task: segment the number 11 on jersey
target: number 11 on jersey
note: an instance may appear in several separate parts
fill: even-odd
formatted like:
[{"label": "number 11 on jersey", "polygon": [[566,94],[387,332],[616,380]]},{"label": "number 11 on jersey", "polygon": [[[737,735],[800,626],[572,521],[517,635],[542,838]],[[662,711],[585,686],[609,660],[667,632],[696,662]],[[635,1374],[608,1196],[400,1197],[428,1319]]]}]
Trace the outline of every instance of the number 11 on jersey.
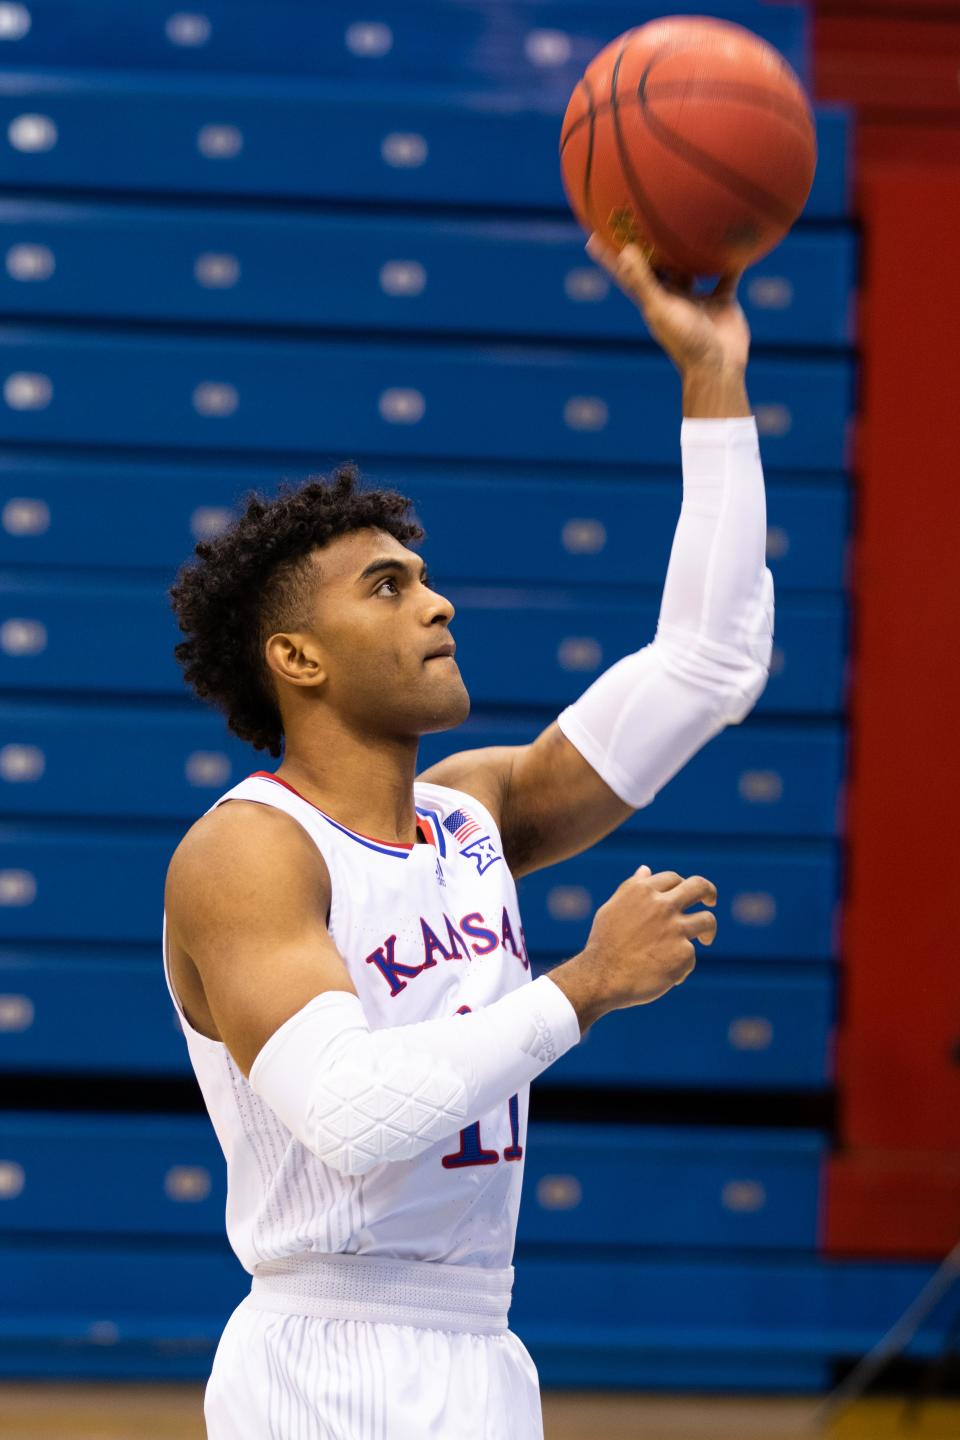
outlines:
[{"label": "number 11 on jersey", "polygon": [[[442,1157],[441,1162],[444,1168],[461,1168],[474,1165],[489,1165],[498,1163],[500,1156],[498,1151],[483,1148],[478,1121],[460,1131],[459,1151]],[[508,1103],[511,1132],[511,1144],[503,1151],[503,1160],[516,1161],[523,1157],[523,1148],[519,1142],[519,1095],[511,1096]],[[462,1006],[457,1010],[457,1014],[471,1013],[471,1006]]]}]

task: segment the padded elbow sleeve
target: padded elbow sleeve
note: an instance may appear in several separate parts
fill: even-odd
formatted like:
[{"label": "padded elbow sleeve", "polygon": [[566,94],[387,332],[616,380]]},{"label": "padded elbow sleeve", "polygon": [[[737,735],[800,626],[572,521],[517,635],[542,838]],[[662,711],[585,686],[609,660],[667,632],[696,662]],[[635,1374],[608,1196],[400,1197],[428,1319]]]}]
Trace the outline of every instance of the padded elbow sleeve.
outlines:
[{"label": "padded elbow sleeve", "polygon": [[683,464],[683,502],[671,553],[655,641],[618,661],[557,717],[559,728],[621,799],[635,808],[647,805],[674,774],[724,726],[744,720],[766,685],[772,652],[774,596],[772,575],[765,565],[766,521],[764,485],[754,418],[722,420],[684,420],[681,433]]},{"label": "padded elbow sleeve", "polygon": [[579,1019],[565,994],[545,975],[478,1011],[372,1032],[356,994],[329,991],[315,997],[279,1027],[259,1052],[250,1070],[249,1083],[302,1143],[328,1165],[344,1174],[362,1175],[380,1163],[410,1159],[474,1121],[532,1079],[580,1039]]},{"label": "padded elbow sleeve", "polygon": [[774,590],[771,572],[763,566],[753,593],[742,599],[728,639],[718,639],[661,622],[655,642],[666,669],[678,678],[705,689],[716,697],[717,710],[724,724],[741,722],[751,710],[765,687],[769,672],[772,653],[774,614]]}]

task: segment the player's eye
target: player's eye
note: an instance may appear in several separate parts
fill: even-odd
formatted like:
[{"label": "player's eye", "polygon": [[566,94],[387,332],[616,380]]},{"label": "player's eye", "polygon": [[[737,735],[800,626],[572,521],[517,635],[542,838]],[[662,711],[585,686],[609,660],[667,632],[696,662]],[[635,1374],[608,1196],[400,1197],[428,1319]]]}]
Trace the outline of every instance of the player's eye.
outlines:
[{"label": "player's eye", "polygon": [[[387,576],[375,588],[374,594],[379,594],[384,585],[392,585],[397,593],[399,593],[399,582],[397,578]],[[431,582],[429,574],[425,572],[421,577],[421,583],[427,588],[432,588]]]}]

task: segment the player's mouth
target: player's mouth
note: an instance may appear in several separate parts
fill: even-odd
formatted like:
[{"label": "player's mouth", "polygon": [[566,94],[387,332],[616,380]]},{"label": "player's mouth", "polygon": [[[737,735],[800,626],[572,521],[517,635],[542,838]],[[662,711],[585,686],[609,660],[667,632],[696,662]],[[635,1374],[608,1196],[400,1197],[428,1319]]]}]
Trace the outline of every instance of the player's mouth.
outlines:
[{"label": "player's mouth", "polygon": [[453,658],[456,650],[456,644],[451,640],[441,645],[424,657],[425,662],[428,660],[440,658]]}]

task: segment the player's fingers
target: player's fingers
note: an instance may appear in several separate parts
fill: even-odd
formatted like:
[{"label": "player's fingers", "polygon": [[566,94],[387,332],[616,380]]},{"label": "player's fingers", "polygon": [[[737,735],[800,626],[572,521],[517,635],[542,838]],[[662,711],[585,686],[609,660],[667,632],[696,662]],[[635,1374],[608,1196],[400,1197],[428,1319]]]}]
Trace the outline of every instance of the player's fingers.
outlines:
[{"label": "player's fingers", "polygon": [[671,890],[682,882],[682,878],[678,873],[670,871],[658,872],[650,877],[651,886],[655,889],[663,892]]},{"label": "player's fingers", "polygon": [[627,243],[619,253],[606,246],[595,231],[585,248],[597,262],[603,264],[624,291],[639,302],[649,322],[654,320],[664,299],[673,295],[688,299],[693,297],[694,277],[667,270],[659,271],[654,269],[650,262],[652,251],[634,242]]},{"label": "player's fingers", "polygon": [[623,280],[645,301],[655,300],[661,292],[662,287],[649,261],[648,254],[639,245],[631,242],[624,246],[619,257],[619,273]]},{"label": "player's fingers", "polygon": [[680,920],[682,932],[688,938],[695,938],[705,945],[711,945],[717,933],[717,922],[715,914],[708,910],[700,910],[688,915],[683,915]]},{"label": "player's fingers", "polygon": [[664,297],[664,288],[656,278],[646,257],[637,245],[624,245],[622,251],[614,251],[594,232],[587,242],[587,251],[597,263],[608,270],[624,293],[638,302],[646,315],[651,314],[651,307]]},{"label": "player's fingers", "polygon": [[595,231],[585,246],[592,258],[606,269],[624,293],[639,303],[646,314],[651,304],[655,302],[660,290],[657,281],[651,276],[647,279],[642,267],[638,269],[630,256],[626,256],[625,251],[637,249],[633,246],[626,246],[620,253],[605,244]]},{"label": "player's fingers", "polygon": [[619,257],[616,251],[607,245],[597,232],[592,232],[586,243],[585,248],[590,256],[598,263],[615,272]]},{"label": "player's fingers", "polygon": [[683,880],[671,890],[670,901],[677,909],[685,909],[696,903],[702,903],[712,907],[716,905],[717,897],[716,886],[705,877],[694,875]]}]

